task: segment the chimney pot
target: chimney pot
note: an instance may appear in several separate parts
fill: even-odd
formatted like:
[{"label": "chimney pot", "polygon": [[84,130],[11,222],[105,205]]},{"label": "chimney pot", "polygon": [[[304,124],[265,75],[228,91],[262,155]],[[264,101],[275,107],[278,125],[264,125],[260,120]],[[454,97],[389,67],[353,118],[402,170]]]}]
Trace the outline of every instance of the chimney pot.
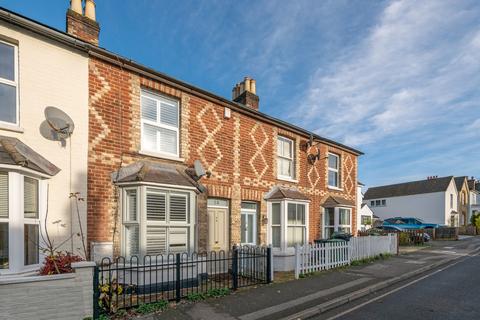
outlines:
[{"label": "chimney pot", "polygon": [[94,21],[96,21],[96,11],[95,7],[96,7],[94,0],[86,0],[85,11],[85,16],[90,19]]},{"label": "chimney pot", "polygon": [[251,79],[249,77],[245,77],[244,79],[245,87],[245,91],[247,91],[251,92]]},{"label": "chimney pot", "polygon": [[70,3],[70,9],[75,12],[81,15],[83,14],[82,1],[83,0],[71,0]]},{"label": "chimney pot", "polygon": [[250,82],[250,88],[252,93],[255,94],[256,94],[256,81],[255,79],[251,79]]},{"label": "chimney pot", "polygon": [[236,84],[235,88],[232,92],[233,101],[244,105],[248,107],[253,109],[258,110],[259,104],[259,98],[256,94],[256,89],[255,80],[247,76],[242,82]]}]

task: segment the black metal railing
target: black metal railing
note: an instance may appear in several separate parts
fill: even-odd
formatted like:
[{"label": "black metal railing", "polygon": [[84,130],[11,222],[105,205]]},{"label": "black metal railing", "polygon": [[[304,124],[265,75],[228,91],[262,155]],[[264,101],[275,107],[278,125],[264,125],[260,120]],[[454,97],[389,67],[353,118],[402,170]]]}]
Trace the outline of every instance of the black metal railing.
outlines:
[{"label": "black metal railing", "polygon": [[228,252],[223,251],[198,253],[178,253],[174,254],[138,257],[134,256],[129,258],[119,257],[114,259],[103,258],[100,264],[95,268],[94,283],[94,316],[95,320],[102,313],[114,313],[118,310],[160,301],[179,301],[186,298],[192,300],[223,290],[234,290],[244,287],[270,283],[272,278],[271,272],[272,268],[271,253],[271,247],[247,246],[234,247]]}]

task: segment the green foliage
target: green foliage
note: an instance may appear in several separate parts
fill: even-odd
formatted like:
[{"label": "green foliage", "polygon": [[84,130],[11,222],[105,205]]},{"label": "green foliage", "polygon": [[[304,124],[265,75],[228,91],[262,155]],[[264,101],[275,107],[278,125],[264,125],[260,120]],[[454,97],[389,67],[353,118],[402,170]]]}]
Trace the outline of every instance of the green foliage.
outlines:
[{"label": "green foliage", "polygon": [[135,312],[139,314],[146,314],[164,310],[168,308],[168,302],[164,300],[162,300],[152,303],[144,304],[140,304],[136,309],[135,307]]},{"label": "green foliage", "polygon": [[187,295],[187,300],[193,302],[204,300],[208,298],[217,298],[225,296],[230,294],[231,293],[230,289],[226,288],[216,288],[208,290],[206,293],[191,293]]},{"label": "green foliage", "polygon": [[98,319],[99,320],[108,320],[111,318],[107,315],[103,314],[101,314]]},{"label": "green foliage", "polygon": [[359,259],[361,260],[355,260],[351,262],[351,266],[359,266],[372,263],[373,262],[379,260],[385,260],[391,257],[391,254],[379,254],[379,255],[369,258]]},{"label": "green foliage", "polygon": [[228,295],[230,294],[230,289],[226,288],[219,288],[217,289],[212,289],[208,290],[207,295],[207,297],[212,298],[216,298]]},{"label": "green foliage", "polygon": [[480,228],[480,213],[477,213],[472,215],[470,220],[471,224],[477,227],[478,228]]},{"label": "green foliage", "polygon": [[203,293],[192,293],[188,294],[186,299],[189,301],[194,302],[206,299],[208,297]]}]

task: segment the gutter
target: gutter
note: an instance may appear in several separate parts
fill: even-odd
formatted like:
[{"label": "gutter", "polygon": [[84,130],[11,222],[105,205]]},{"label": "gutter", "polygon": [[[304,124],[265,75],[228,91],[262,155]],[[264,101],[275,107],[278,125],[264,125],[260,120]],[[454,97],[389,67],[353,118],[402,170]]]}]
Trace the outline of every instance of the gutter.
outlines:
[{"label": "gutter", "polygon": [[330,139],[322,137],[317,134],[243,105],[229,100],[197,87],[152,69],[134,61],[100,47],[95,46],[69,35],[64,32],[33,20],[8,10],[0,6],[0,19],[59,42],[65,45],[69,46],[86,53],[92,56],[144,76],[164,83],[175,88],[222,106],[230,108],[240,113],[248,115],[258,120],[292,131],[297,134],[302,135],[308,139],[311,135],[316,140],[320,141],[326,144],[352,153],[358,156],[365,153]]}]

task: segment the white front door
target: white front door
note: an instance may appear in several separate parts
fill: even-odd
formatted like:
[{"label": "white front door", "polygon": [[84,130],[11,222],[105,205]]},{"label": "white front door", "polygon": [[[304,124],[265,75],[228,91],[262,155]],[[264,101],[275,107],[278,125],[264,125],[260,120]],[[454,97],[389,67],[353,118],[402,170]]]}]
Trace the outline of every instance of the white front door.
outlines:
[{"label": "white front door", "polygon": [[256,245],[256,235],[257,223],[256,219],[257,215],[257,204],[249,202],[243,202],[241,208],[241,244],[247,244]]},{"label": "white front door", "polygon": [[208,207],[208,230],[209,236],[208,247],[208,251],[219,251],[221,250],[228,251],[229,245],[229,237],[228,208]]}]

